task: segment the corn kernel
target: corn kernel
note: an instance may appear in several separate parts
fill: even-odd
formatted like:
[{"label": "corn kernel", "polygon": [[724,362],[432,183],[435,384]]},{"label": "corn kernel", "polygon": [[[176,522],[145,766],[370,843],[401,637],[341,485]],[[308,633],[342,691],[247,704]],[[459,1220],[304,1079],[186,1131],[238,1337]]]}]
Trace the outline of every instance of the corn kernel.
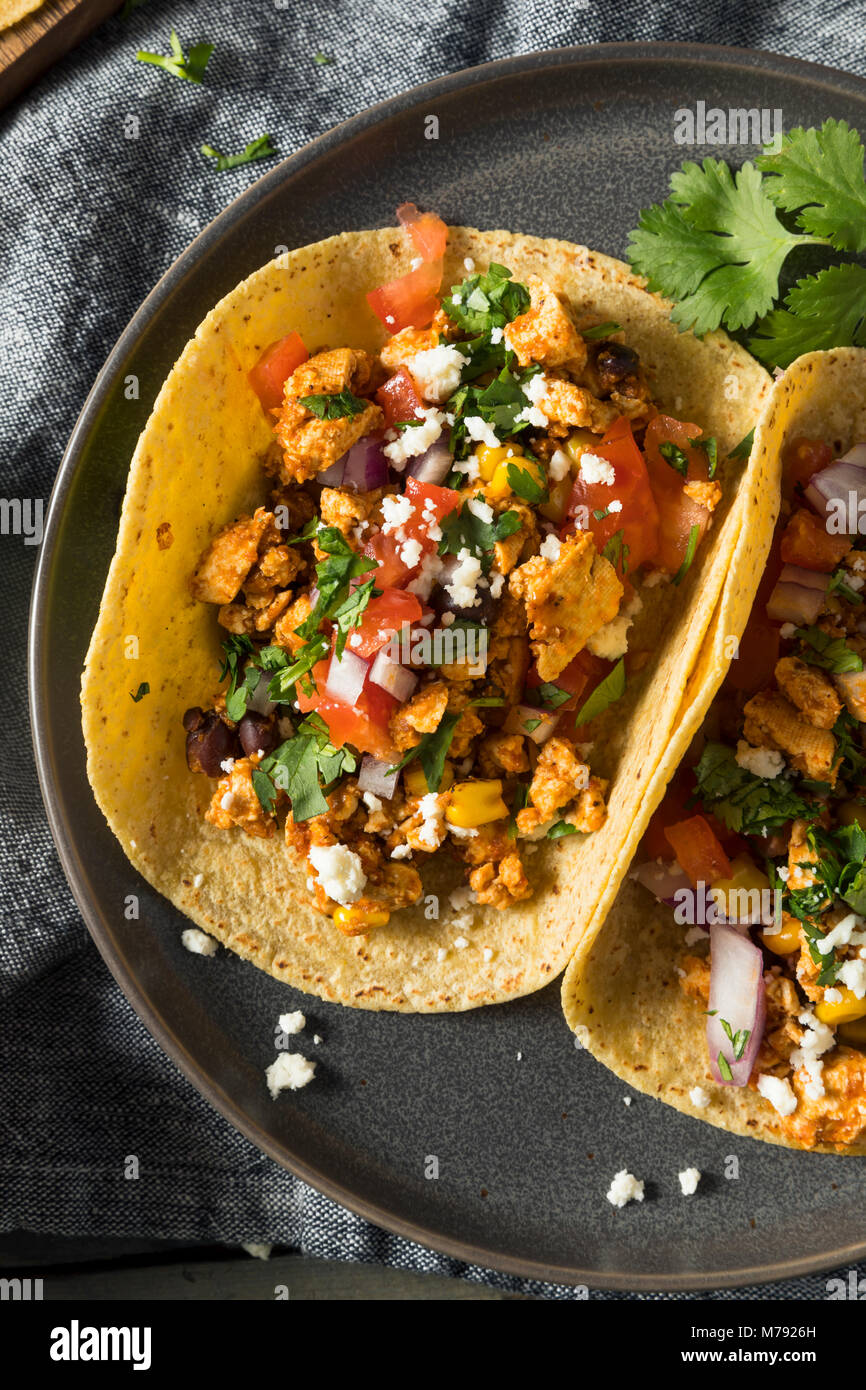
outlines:
[{"label": "corn kernel", "polygon": [[333,917],[334,923],[343,930],[357,931],[358,927],[371,928],[384,925],[389,921],[390,913],[386,909],[368,906],[338,906],[334,912]]},{"label": "corn kernel", "polygon": [[[427,795],[430,791],[421,763],[413,762],[403,772],[404,785],[405,789],[410,796],[419,798]],[[447,790],[453,783],[454,778],[453,769],[450,763],[446,762],[443,771],[438,790],[441,792]]]},{"label": "corn kernel", "polygon": [[763,944],[775,954],[784,955],[791,954],[800,949],[800,924],[797,918],[788,913],[784,913],[780,930],[776,931],[763,930],[761,934]]},{"label": "corn kernel", "polygon": [[732,873],[730,878],[715,880],[710,888],[709,895],[716,905],[717,911],[729,920],[741,920],[747,916],[760,918],[761,911],[765,904],[761,895],[771,887],[767,876],[756,867],[748,854],[741,854],[731,861]]},{"label": "corn kernel", "polygon": [[583,453],[597,449],[600,443],[599,438],[587,429],[579,428],[572,432],[565,446],[566,451],[573,462],[579,464]]},{"label": "corn kernel", "polygon": [[511,444],[496,446],[491,446],[481,443],[476,447],[475,456],[478,462],[480,475],[483,481],[488,482],[492,479],[497,469],[506,457],[514,458],[522,456],[522,447],[518,444]]},{"label": "corn kernel", "polygon": [[836,1002],[829,1002],[824,1000],[816,1004],[814,1010],[815,1016],[823,1023],[833,1025],[843,1023],[849,1023],[866,1016],[866,998],[860,999],[847,987],[836,986],[842,995],[842,999]]},{"label": "corn kernel", "polygon": [[565,520],[574,482],[573,476],[569,473],[565,478],[550,485],[548,501],[538,504],[538,511],[547,519],[557,524],[561,524]]},{"label": "corn kernel", "polygon": [[508,809],[502,797],[502,782],[498,780],[458,782],[452,789],[450,802],[444,814],[448,822],[461,828],[474,828],[507,817]]},{"label": "corn kernel", "polygon": [[521,470],[526,471],[541,488],[547,488],[547,477],[545,472],[538,462],[521,456],[512,454],[502,460],[497,467],[487,488],[487,495],[496,498],[504,498],[513,492],[508,473],[510,463],[517,464]]}]

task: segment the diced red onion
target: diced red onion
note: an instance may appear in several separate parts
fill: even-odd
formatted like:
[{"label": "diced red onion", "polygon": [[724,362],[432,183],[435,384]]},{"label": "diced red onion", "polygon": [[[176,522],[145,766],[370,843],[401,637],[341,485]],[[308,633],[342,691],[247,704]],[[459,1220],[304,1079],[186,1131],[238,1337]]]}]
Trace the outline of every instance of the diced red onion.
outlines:
[{"label": "diced red onion", "polygon": [[866,444],[857,444],[837,461],[813,475],[805,489],[805,496],[818,513],[826,519],[832,511],[837,513],[841,502],[844,515],[848,515],[851,496],[853,492],[853,515],[858,516],[858,503],[866,498]]},{"label": "diced red onion", "polygon": [[659,864],[656,860],[650,860],[637,866],[631,870],[630,877],[647,889],[661,902],[670,907],[676,906],[676,894],[684,889],[693,894],[692,882],[676,862]]},{"label": "diced red onion", "polygon": [[809,625],[814,623],[821,610],[829,581],[829,576],[795,566],[785,565],[767,603],[767,616],[774,622],[791,622]]},{"label": "diced red onion", "polygon": [[[762,952],[749,938],[731,927],[715,924],[710,929],[711,972],[706,1034],[712,1075],[718,1083],[742,1087],[747,1084],[763,1037],[765,1017],[765,996]],[[733,1057],[734,1050],[723,1024],[724,1019],[734,1036],[746,1029],[748,1037],[740,1059]],[[720,1052],[728,1062],[731,1076],[724,1076],[719,1067],[718,1059]]]},{"label": "diced red onion", "polygon": [[[546,742],[553,733],[561,716],[548,710],[527,705],[520,705],[517,709],[517,718],[519,731],[530,738],[535,744],[540,745]],[[528,724],[534,724],[538,721],[537,726],[530,729],[526,728]]]},{"label": "diced red onion", "polygon": [[394,772],[388,773],[388,769],[394,764],[376,759],[369,755],[365,755],[362,760],[358,778],[358,788],[363,792],[367,791],[381,798],[392,800],[400,780],[400,773]]},{"label": "diced red onion", "polygon": [[343,652],[342,658],[338,661],[335,653],[331,658],[325,689],[326,695],[352,705],[356,703],[362,691],[369,669],[368,663],[347,648]]},{"label": "diced red onion", "polygon": [[383,486],[388,482],[389,474],[388,463],[383,451],[383,440],[380,434],[372,434],[364,437],[328,468],[316,475],[316,482],[329,487],[342,487],[360,491],[370,491]]},{"label": "diced red onion", "polygon": [[418,683],[418,677],[395,661],[388,654],[384,646],[377,654],[370,671],[370,680],[394,696],[401,702],[408,700]]},{"label": "diced red onion", "polygon": [[435,442],[423,453],[410,461],[407,472],[421,483],[437,485],[442,483],[453,466],[453,458],[446,443],[441,439]]}]

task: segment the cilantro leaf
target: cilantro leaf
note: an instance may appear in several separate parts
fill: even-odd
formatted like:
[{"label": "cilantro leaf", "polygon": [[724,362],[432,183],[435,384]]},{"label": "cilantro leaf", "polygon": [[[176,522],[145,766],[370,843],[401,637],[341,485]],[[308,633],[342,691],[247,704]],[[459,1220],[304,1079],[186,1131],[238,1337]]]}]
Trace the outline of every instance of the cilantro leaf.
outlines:
[{"label": "cilantro leaf", "polygon": [[794,789],[789,778],[784,773],[773,779],[761,779],[736,763],[735,752],[724,744],[709,742],[694,770],[697,783],[697,799],[709,809],[732,831],[743,834],[762,834],[764,830],[777,829],[792,819],[812,817],[812,808]]},{"label": "cilantro leaf", "polygon": [[243,151],[230,155],[225,155],[209,144],[202,144],[201,153],[207,157],[215,159],[218,172],[229,170],[252,162],[257,160],[274,156],[277,152],[273,146],[271,134],[264,134],[246,145]]},{"label": "cilantro leaf", "polygon": [[700,528],[698,524],[694,524],[690,528],[685,555],[680,567],[672,581],[675,586],[679,585],[685,577],[693,561],[700,533]]},{"label": "cilantro leaf", "polygon": [[866,267],[853,263],[831,267],[797,281],[784,298],[785,308],[775,308],[756,325],[755,336],[749,339],[748,348],[766,365],[785,367],[805,352],[844,346],[866,346]]},{"label": "cilantro leaf", "polygon": [[622,331],[622,325],[614,321],[607,321],[603,323],[588,329],[581,330],[581,336],[586,340],[597,340],[606,338],[610,334]]},{"label": "cilantro leaf", "polygon": [[330,618],[349,596],[352,580],[376,568],[376,562],[354,552],[337,527],[323,527],[316,532],[317,544],[327,557],[316,565],[318,597],[312,611],[296,630],[298,635],[310,639],[318,632],[321,622],[326,618]]},{"label": "cilantro leaf", "polygon": [[159,67],[170,74],[199,85],[202,83],[209,60],[214,48],[213,44],[201,43],[191,47],[188,57],[184,55],[180,41],[174,28],[170,34],[171,56],[162,55],[143,50],[136,51],[136,61]]},{"label": "cilantro leaf", "polygon": [[596,687],[582,706],[575,717],[575,724],[579,726],[588,723],[599,715],[612,704],[621,698],[626,688],[626,678],[624,658],[620,658],[616,665]]},{"label": "cilantro leaf", "polygon": [[359,626],[370,599],[381,595],[383,591],[374,587],[375,580],[370,579],[352,590],[341,604],[332,612],[331,616],[337,627],[336,654],[338,662],[342,657],[350,629]]},{"label": "cilantro leaf", "polygon": [[659,444],[659,452],[668,464],[686,479],[688,473],[689,461],[683,450],[673,441],[664,441]]},{"label": "cilantro leaf", "polygon": [[[519,530],[522,524],[519,513],[512,511],[502,512],[494,522],[486,522],[470,509],[467,501],[462,506],[441,518],[439,524],[443,534],[437,546],[439,556],[448,554],[459,555],[462,550],[468,550],[471,555],[481,560],[482,567],[486,572],[492,562],[494,545]],[[483,494],[478,493],[473,500],[484,501]]]},{"label": "cilantro leaf", "polygon": [[718,465],[718,443],[715,436],[703,436],[689,441],[692,447],[701,448],[707,457],[708,467],[708,479],[712,480],[715,476]]},{"label": "cilantro leaf", "polygon": [[837,592],[848,602],[855,606],[860,606],[863,602],[862,596],[850,586],[851,575],[843,566],[834,571],[830,578],[827,589],[828,594]]},{"label": "cilantro leaf", "polygon": [[555,709],[571,698],[569,692],[549,682],[543,682],[533,694],[539,698],[543,706]]},{"label": "cilantro leaf", "polygon": [[734,175],[724,162],[708,158],[700,165],[688,160],[670,179],[672,198],[662,206],[642,212],[638,230],[632,236],[628,252],[633,268],[648,277],[649,287],[679,301],[670,315],[680,326],[701,335],[724,324],[730,330],[745,328],[769,312],[778,293],[779,274],[791,249],[819,239],[785,229],[765,191],[760,171],[749,161]]},{"label": "cilantro leaf", "polygon": [[419,743],[408,750],[398,765],[388,771],[398,772],[416,759],[420,761],[429,792],[438,792],[443,774],[445,762],[457,724],[462,716],[460,712],[443,715],[439,725],[434,732],[423,735]]},{"label": "cilantro leaf", "polygon": [[840,714],[832,730],[836,743],[837,753],[842,759],[840,774],[843,779],[858,779],[866,764],[866,757],[861,750],[862,746],[860,742],[862,725],[844,708]]},{"label": "cilantro leaf", "polygon": [[818,129],[797,127],[786,134],[778,153],[761,155],[757,161],[759,168],[772,176],[765,181],[765,192],[780,209],[797,214],[796,221],[802,230],[828,240],[836,250],[866,252],[866,180],[864,176],[864,149],[857,131],[849,127],[846,121],[830,118]]},{"label": "cilantro leaf", "polygon": [[512,279],[512,272],[502,265],[491,263],[486,273],[473,273],[460,284],[452,287],[451,294],[444,299],[443,307],[450,318],[467,333],[473,335],[489,332],[492,328],[505,326],[515,318],[527,311],[530,306],[530,295],[527,286]]},{"label": "cilantro leaf", "polygon": [[603,548],[602,554],[615,568],[619,568],[623,576],[627,573],[628,567],[629,546],[624,543],[625,529],[620,529],[609,539]]},{"label": "cilantro leaf", "polygon": [[312,685],[312,678],[308,676],[313,666],[327,655],[329,648],[328,640],[323,636],[318,636],[300,649],[296,655],[295,660],[278,670],[270,682],[268,689],[268,698],[277,703],[291,703],[296,697],[295,684],[305,678]]},{"label": "cilantro leaf", "polygon": [[299,398],[299,403],[309,410],[318,418],[324,420],[333,420],[345,418],[353,418],[368,408],[370,402],[357,397],[347,390],[332,394],[316,394]]},{"label": "cilantro leaf", "polygon": [[454,416],[450,440],[451,452],[459,459],[465,458],[475,446],[475,440],[467,433],[466,420],[471,417],[479,417],[490,426],[500,441],[529,429],[529,420],[517,418],[529,412],[532,404],[524,390],[525,384],[542,369],[532,367],[519,374],[506,365],[487,386],[479,387],[463,382],[445,404],[447,411]]},{"label": "cilantro leaf", "polygon": [[293,738],[283,743],[274,754],[264,760],[260,766],[270,776],[274,786],[286,791],[291,803],[293,819],[299,823],[328,811],[328,804],[321,791],[318,778],[318,751],[315,739],[299,731]]},{"label": "cilantro leaf", "polygon": [[544,503],[549,500],[549,492],[547,487],[539,483],[527,469],[521,468],[516,462],[508,462],[506,471],[509,484],[514,494],[534,505]]},{"label": "cilantro leaf", "polygon": [[863,661],[848,645],[843,638],[833,638],[815,625],[804,628],[797,628],[795,634],[806,646],[800,653],[802,659],[807,663],[837,674],[863,671]]},{"label": "cilantro leaf", "polygon": [[577,828],[564,820],[560,820],[550,826],[547,832],[546,839],[555,840],[573,834],[578,833]]},{"label": "cilantro leaf", "polygon": [[733,459],[748,459],[754,442],[755,428],[753,427],[733,449],[729,452],[729,457]]}]

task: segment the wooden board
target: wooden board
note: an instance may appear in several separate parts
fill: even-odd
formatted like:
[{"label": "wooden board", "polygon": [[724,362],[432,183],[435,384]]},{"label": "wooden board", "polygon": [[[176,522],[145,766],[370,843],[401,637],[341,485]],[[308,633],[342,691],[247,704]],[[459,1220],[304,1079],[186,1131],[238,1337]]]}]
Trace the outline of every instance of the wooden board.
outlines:
[{"label": "wooden board", "polygon": [[51,66],[73,48],[108,16],[120,8],[124,0],[46,0],[40,7],[0,34],[0,108],[7,105],[29,87]]}]

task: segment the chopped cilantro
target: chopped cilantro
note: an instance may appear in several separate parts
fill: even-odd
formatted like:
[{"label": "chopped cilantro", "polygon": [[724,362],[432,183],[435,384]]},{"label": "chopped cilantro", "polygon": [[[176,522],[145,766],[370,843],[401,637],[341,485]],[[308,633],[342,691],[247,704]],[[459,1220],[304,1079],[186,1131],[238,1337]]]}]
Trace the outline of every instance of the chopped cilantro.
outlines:
[{"label": "chopped cilantro", "polygon": [[729,457],[735,459],[745,459],[749,457],[754,441],[755,429],[754,426],[730,452]]},{"label": "chopped cilantro", "polygon": [[336,654],[338,662],[342,657],[348,634],[351,628],[359,626],[370,599],[381,595],[383,591],[374,587],[374,580],[370,579],[354,588],[340,605],[330,614],[337,627]]},{"label": "chopped cilantro", "polygon": [[299,403],[321,420],[335,420],[345,418],[353,418],[368,408],[369,401],[357,397],[347,390],[332,394],[316,394],[299,398]]},{"label": "chopped cilantro", "polygon": [[512,839],[517,836],[517,813],[528,805],[529,798],[529,786],[518,781],[515,786],[507,827],[507,836]]},{"label": "chopped cilantro", "polygon": [[746,1045],[751,1034],[751,1030],[745,1029],[739,1030],[734,1034],[731,1024],[726,1019],[720,1018],[721,1027],[732,1044],[734,1059],[739,1061],[743,1057]]},{"label": "chopped cilantro", "polygon": [[700,533],[700,525],[694,524],[690,529],[685,555],[682,563],[672,581],[675,586],[679,585],[685,577],[692,564],[696,550]]},{"label": "chopped cilantro", "polygon": [[662,441],[659,445],[659,452],[668,464],[685,478],[688,473],[689,461],[683,450],[673,441]]},{"label": "chopped cilantro", "polygon": [[293,662],[286,661],[286,665],[277,670],[268,687],[268,698],[277,703],[292,703],[296,698],[295,685],[299,681],[311,691],[315,686],[309,674],[315,664],[326,656],[329,650],[329,641],[321,634],[305,644],[297,653]]},{"label": "chopped cilantro", "polygon": [[317,544],[327,557],[316,565],[318,597],[312,611],[296,630],[299,636],[310,639],[318,632],[322,621],[333,616],[349,597],[352,581],[376,568],[376,562],[354,552],[337,527],[323,527],[316,532]]},{"label": "chopped cilantro", "polygon": [[717,1062],[720,1073],[725,1080],[729,1081],[733,1081],[733,1074],[729,1062],[721,1051],[718,1053]]},{"label": "chopped cilantro", "polygon": [[733,750],[722,743],[709,742],[695,769],[697,785],[697,798],[721,820],[729,830],[745,835],[754,834],[761,835],[766,830],[778,829],[792,819],[812,817],[812,807],[793,788],[790,778],[784,773],[773,779],[761,779],[738,764]]},{"label": "chopped cilantro", "polygon": [[472,274],[460,284],[452,287],[451,294],[444,299],[443,307],[450,318],[469,335],[485,333],[496,327],[504,327],[515,318],[527,311],[530,306],[530,294],[526,286],[513,280],[510,269],[496,263],[491,263],[487,272]]},{"label": "chopped cilantro", "polygon": [[620,529],[610,538],[603,548],[602,555],[616,568],[621,568],[622,575],[627,574],[628,566],[629,546],[624,543],[624,530]]},{"label": "chopped cilantro", "polygon": [[202,144],[201,153],[207,157],[215,159],[217,171],[222,172],[265,158],[273,157],[277,152],[273,146],[271,134],[264,134],[246,145],[244,150],[231,155],[225,155],[209,144]]},{"label": "chopped cilantro", "polygon": [[796,635],[805,645],[800,654],[803,660],[807,663],[837,674],[859,672],[863,670],[863,661],[848,645],[843,638],[834,638],[815,625],[804,628],[796,628]]},{"label": "chopped cilantro", "polygon": [[578,712],[575,718],[575,724],[579,726],[590,722],[597,717],[612,704],[621,698],[626,688],[626,679],[624,658],[620,658],[616,665],[595,688]]},{"label": "chopped cilantro", "polygon": [[701,436],[688,442],[694,447],[701,448],[706,455],[708,463],[708,479],[712,480],[715,476],[718,464],[718,443],[715,436]]},{"label": "chopped cilantro", "polygon": [[[476,558],[480,559],[484,570],[488,570],[492,562],[494,545],[519,530],[522,524],[520,515],[513,511],[504,511],[492,522],[486,522],[477,516],[465,501],[460,509],[456,509],[442,517],[439,524],[442,531],[442,537],[438,543],[438,555],[452,554],[457,556],[464,549]],[[483,494],[477,493],[474,500],[484,501]]]},{"label": "chopped cilantro", "polygon": [[861,775],[866,764],[866,757],[861,750],[860,737],[861,724],[844,708],[840,714],[832,730],[836,743],[837,755],[841,755],[842,761],[839,771],[843,779],[856,779]]},{"label": "chopped cilantro", "polygon": [[150,687],[148,682],[141,682],[135,692],[130,692],[130,696],[134,703],[138,703],[143,698],[150,693]]},{"label": "chopped cilantro", "polygon": [[517,463],[508,462],[506,471],[509,484],[514,494],[533,505],[543,504],[549,500],[549,492],[547,487],[539,483],[528,470],[520,467]]},{"label": "chopped cilantro", "polygon": [[533,694],[533,699],[537,696],[543,706],[555,709],[566,702],[571,697],[569,692],[549,682],[543,682]]},{"label": "chopped cilantro", "polygon": [[438,792],[443,774],[445,762],[457,724],[462,716],[460,712],[444,714],[435,732],[423,735],[419,743],[408,750],[398,765],[389,771],[397,772],[416,759],[420,761],[429,792]]},{"label": "chopped cilantro", "polygon": [[581,334],[584,339],[593,340],[603,339],[612,333],[622,331],[622,325],[614,321],[608,321],[591,328],[581,330]]},{"label": "chopped cilantro", "polygon": [[182,47],[176,31],[172,28],[170,39],[171,55],[167,56],[141,50],[136,53],[136,61],[156,66],[177,77],[201,85],[210,57],[214,49],[214,44],[200,43],[191,48],[188,56],[184,55]]},{"label": "chopped cilantro", "polygon": [[849,581],[851,576],[845,568],[840,566],[831,576],[828,584],[827,594],[837,592],[848,602],[855,606],[860,606],[863,602],[862,596],[850,586]]},{"label": "chopped cilantro", "polygon": [[548,829],[546,838],[553,840],[573,834],[578,833],[577,828],[566,821],[560,819]]}]

